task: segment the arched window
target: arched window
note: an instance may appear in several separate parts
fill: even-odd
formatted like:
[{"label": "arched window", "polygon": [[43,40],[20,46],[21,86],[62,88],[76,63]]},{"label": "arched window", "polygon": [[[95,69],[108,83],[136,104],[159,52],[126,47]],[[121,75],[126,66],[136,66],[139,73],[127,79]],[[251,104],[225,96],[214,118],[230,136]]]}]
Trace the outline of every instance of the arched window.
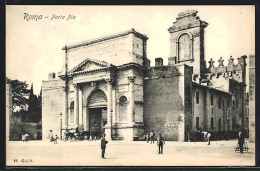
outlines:
[{"label": "arched window", "polygon": [[127,102],[127,98],[125,96],[121,96],[119,100],[120,103],[126,103]]},{"label": "arched window", "polygon": [[74,102],[73,100],[70,104],[69,112],[70,116],[70,122],[73,123],[74,123]]},{"label": "arched window", "polygon": [[89,99],[89,105],[92,104],[104,103],[107,102],[107,98],[105,93],[101,90],[96,90],[96,91],[92,93]]}]

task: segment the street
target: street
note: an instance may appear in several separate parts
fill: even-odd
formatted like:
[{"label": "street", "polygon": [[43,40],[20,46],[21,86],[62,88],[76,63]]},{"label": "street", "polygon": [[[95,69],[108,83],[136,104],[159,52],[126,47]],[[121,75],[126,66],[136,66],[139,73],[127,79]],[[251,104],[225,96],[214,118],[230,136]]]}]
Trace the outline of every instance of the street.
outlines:
[{"label": "street", "polygon": [[250,150],[246,153],[241,154],[233,149],[237,146],[237,140],[223,141],[212,141],[211,145],[207,145],[207,142],[186,142],[166,141],[163,151],[163,154],[158,154],[156,142],[153,144],[149,144],[144,141],[125,142],[123,141],[110,141],[107,145],[105,157],[107,159],[101,159],[100,140],[95,141],[68,142],[58,141],[58,145],[50,142],[38,141],[33,141],[25,142],[19,141],[8,142],[6,152],[7,152],[6,161],[6,166],[251,166],[255,165],[255,143],[248,143],[249,149]]}]

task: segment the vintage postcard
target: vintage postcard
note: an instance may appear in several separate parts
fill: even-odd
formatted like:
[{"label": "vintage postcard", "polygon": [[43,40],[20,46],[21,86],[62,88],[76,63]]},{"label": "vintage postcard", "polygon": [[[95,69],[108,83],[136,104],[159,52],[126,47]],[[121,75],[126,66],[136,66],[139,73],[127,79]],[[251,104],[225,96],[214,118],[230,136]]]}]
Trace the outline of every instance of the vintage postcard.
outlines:
[{"label": "vintage postcard", "polygon": [[6,166],[178,166],[255,166],[255,9],[254,5],[225,6],[72,6],[6,5],[6,119]]}]

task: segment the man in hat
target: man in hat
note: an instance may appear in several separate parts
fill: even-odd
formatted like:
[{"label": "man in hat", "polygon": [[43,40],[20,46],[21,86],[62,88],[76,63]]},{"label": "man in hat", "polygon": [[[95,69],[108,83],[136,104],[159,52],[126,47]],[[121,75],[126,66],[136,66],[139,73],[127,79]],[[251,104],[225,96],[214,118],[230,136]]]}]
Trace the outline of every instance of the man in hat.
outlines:
[{"label": "man in hat", "polygon": [[159,154],[163,154],[163,145],[165,144],[164,139],[161,135],[160,133],[158,137],[157,138],[157,142],[158,148],[159,152],[158,150]]},{"label": "man in hat", "polygon": [[108,141],[106,141],[105,136],[106,136],[104,132],[102,139],[101,137],[101,144],[102,156],[100,156],[104,159],[105,159],[104,154],[105,156],[106,143],[107,145]]}]

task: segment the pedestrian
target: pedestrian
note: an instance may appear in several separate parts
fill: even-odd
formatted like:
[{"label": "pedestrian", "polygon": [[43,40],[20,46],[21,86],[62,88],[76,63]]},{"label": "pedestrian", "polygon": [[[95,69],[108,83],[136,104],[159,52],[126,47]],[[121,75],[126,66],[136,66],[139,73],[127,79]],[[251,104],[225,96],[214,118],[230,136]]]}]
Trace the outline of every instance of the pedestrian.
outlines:
[{"label": "pedestrian", "polygon": [[25,141],[28,142],[28,140],[29,134],[25,134],[24,137],[25,137]]},{"label": "pedestrian", "polygon": [[210,141],[211,133],[209,132],[208,131],[207,136],[208,144],[206,145],[210,145]]},{"label": "pedestrian", "polygon": [[239,132],[238,144],[239,144],[240,152],[242,155],[243,151],[244,139],[244,138],[241,132]]},{"label": "pedestrian", "polygon": [[147,133],[146,132],[145,137],[148,144],[149,142],[149,134]]},{"label": "pedestrian", "polygon": [[59,139],[57,135],[56,135],[54,140],[54,144],[58,144],[57,140]]},{"label": "pedestrian", "polygon": [[106,136],[104,132],[102,139],[101,137],[101,152],[102,152],[101,156],[104,160],[105,158],[105,153],[106,145],[108,142],[107,140],[106,142],[105,136]]},{"label": "pedestrian", "polygon": [[163,146],[165,143],[164,139],[161,135],[160,133],[159,136],[157,138],[158,152],[159,154],[163,154]]},{"label": "pedestrian", "polygon": [[25,136],[26,135],[22,134],[22,139],[23,143],[25,140]]},{"label": "pedestrian", "polygon": [[150,139],[152,145],[152,141],[154,144],[154,134],[153,129],[150,133]]},{"label": "pedestrian", "polygon": [[49,134],[50,142],[54,141],[52,130],[50,130]]}]

